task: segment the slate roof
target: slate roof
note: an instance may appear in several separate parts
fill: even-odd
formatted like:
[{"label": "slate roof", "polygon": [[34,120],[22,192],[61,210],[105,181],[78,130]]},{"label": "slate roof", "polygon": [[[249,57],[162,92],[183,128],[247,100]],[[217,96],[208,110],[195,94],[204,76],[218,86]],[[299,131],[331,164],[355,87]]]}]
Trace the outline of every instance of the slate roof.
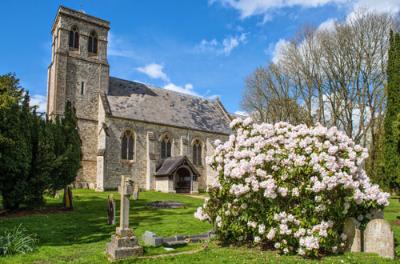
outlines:
[{"label": "slate roof", "polygon": [[161,166],[160,164],[156,170],[155,176],[165,176],[173,174],[177,169],[183,165],[186,165],[192,170],[193,174],[198,176],[200,175],[199,173],[190,161],[186,156],[179,156],[175,157],[170,157],[162,161]]},{"label": "slate roof", "polygon": [[107,113],[113,116],[148,122],[168,125],[224,134],[230,134],[229,122],[228,115],[220,102],[216,100],[212,100],[160,88],[138,82],[124,80],[114,77],[110,77],[108,94],[102,100],[106,99],[105,106]]}]

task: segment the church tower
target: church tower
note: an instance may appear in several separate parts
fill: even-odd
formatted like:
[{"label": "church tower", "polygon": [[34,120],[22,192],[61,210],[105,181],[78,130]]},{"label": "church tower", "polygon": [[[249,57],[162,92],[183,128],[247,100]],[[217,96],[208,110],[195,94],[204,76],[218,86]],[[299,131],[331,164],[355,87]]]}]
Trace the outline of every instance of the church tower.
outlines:
[{"label": "church tower", "polygon": [[48,69],[48,95],[47,112],[50,119],[63,114],[66,102],[69,101],[75,106],[82,145],[82,167],[77,178],[77,183],[80,183],[86,187],[95,188],[96,174],[97,143],[99,96],[107,92],[109,81],[109,65],[107,59],[107,40],[109,28],[109,22],[86,14],[83,12],[77,11],[61,6],[58,11],[52,27],[52,52],[51,63]]}]

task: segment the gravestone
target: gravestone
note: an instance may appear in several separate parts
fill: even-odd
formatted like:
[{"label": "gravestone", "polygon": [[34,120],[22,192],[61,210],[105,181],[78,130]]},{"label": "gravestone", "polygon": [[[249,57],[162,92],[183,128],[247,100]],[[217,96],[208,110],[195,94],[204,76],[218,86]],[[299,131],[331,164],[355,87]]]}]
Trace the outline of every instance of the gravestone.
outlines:
[{"label": "gravestone", "polygon": [[384,212],[381,210],[375,209],[371,211],[371,219],[369,220],[378,219],[384,219]]},{"label": "gravestone", "polygon": [[112,195],[109,195],[108,198],[108,208],[107,213],[108,219],[107,223],[110,225],[114,225],[115,223],[115,202]]},{"label": "gravestone", "polygon": [[347,237],[346,243],[345,246],[345,251],[356,252],[361,252],[362,250],[362,246],[361,231],[359,228],[358,222],[353,218],[347,218],[344,224],[344,227],[343,232]]},{"label": "gravestone", "polygon": [[160,237],[159,237],[154,233],[149,231],[145,231],[145,232],[142,237],[143,240],[145,245],[154,246],[156,247],[161,245],[163,243],[163,239]]},{"label": "gravestone", "polygon": [[73,208],[73,198],[71,188],[69,186],[64,189],[64,195],[63,199],[64,207],[67,209],[72,210]]},{"label": "gravestone", "polygon": [[382,257],[391,258],[389,259],[394,259],[394,237],[391,228],[390,224],[386,221],[382,219],[374,219],[368,223],[364,232],[364,251],[370,253],[376,253]]},{"label": "gravestone", "polygon": [[138,200],[139,198],[139,186],[138,184],[134,184],[133,195],[133,200]]},{"label": "gravestone", "polygon": [[120,218],[120,223],[119,227],[117,227],[115,235],[112,235],[111,242],[107,244],[106,252],[111,260],[117,260],[122,259],[133,256],[138,256],[143,255],[143,248],[139,246],[136,238],[133,233],[133,230],[129,228],[129,199],[133,192],[133,181],[128,178],[129,177],[122,176],[121,179],[120,191],[121,195]]}]

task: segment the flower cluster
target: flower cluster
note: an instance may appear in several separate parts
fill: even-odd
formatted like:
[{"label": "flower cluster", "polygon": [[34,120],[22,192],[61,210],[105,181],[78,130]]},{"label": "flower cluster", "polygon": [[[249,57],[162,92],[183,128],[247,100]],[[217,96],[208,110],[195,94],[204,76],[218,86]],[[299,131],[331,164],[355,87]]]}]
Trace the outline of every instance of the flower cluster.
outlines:
[{"label": "flower cluster", "polygon": [[217,177],[209,188],[210,198],[195,214],[198,219],[212,222],[220,239],[233,242],[248,242],[269,245],[285,253],[295,252],[301,255],[316,256],[324,252],[336,252],[344,247],[342,229],[346,217],[355,217],[362,224],[372,217],[375,212],[388,205],[388,194],[381,191],[379,186],[371,183],[363,168],[364,161],[368,156],[367,150],[356,144],[343,133],[334,127],[328,129],[320,125],[310,128],[304,125],[295,126],[282,122],[274,124],[257,124],[249,118],[232,120],[231,127],[234,132],[225,143],[217,142],[214,156],[208,159],[208,163],[217,171]]}]

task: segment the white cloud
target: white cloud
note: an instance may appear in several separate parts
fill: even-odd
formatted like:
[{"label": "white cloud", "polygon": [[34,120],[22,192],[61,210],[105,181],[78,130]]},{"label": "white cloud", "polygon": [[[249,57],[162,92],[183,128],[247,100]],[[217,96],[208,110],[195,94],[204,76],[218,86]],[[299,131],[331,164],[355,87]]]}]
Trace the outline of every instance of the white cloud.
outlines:
[{"label": "white cloud", "polygon": [[223,52],[225,55],[229,55],[233,49],[234,49],[240,45],[238,44],[245,43],[247,38],[245,33],[243,33],[239,36],[226,38],[222,41],[223,48]]},{"label": "white cloud", "polygon": [[270,13],[271,11],[287,7],[292,7],[296,6],[305,8],[309,8],[321,6],[325,5],[329,3],[344,3],[349,0],[220,0],[212,2],[220,2],[223,6],[230,7],[239,11],[241,19],[256,15],[264,15],[264,22],[270,20]]},{"label": "white cloud", "polygon": [[43,113],[46,112],[47,106],[47,97],[42,95],[37,94],[32,96],[31,95],[30,101],[30,105],[34,106],[34,105],[38,106],[37,112]]},{"label": "white cloud", "polygon": [[329,18],[331,19],[328,19],[323,22],[318,26],[318,30],[323,30],[330,31],[334,30],[335,24],[337,21],[337,19],[333,18]]},{"label": "white cloud", "polygon": [[249,113],[245,111],[242,111],[238,110],[234,112],[235,115],[244,116],[249,116]]},{"label": "white cloud", "polygon": [[236,48],[241,44],[245,44],[247,41],[247,33],[241,33],[240,35],[232,36],[227,37],[220,41],[219,41],[215,39],[207,40],[203,39],[195,48],[197,50],[201,52],[214,52],[218,54],[222,54],[227,56]]},{"label": "white cloud", "polygon": [[140,67],[136,68],[138,71],[143,73],[154,79],[160,79],[166,83],[163,87],[165,89],[177,92],[188,94],[190,95],[204,97],[200,95],[194,90],[194,89],[193,85],[191,83],[187,83],[182,86],[176,85],[175,83],[171,82],[168,76],[163,70],[164,66],[156,63],[151,63],[143,67]]},{"label": "white cloud", "polygon": [[362,9],[366,9],[371,11],[380,12],[387,12],[393,14],[394,14],[400,11],[400,0],[356,0],[353,6],[353,10]]},{"label": "white cloud", "polygon": [[154,79],[160,79],[166,82],[169,82],[169,78],[167,74],[163,71],[164,66],[156,63],[150,63],[150,64],[143,66],[145,67],[139,67],[135,69],[142,73],[143,73],[150,77]]},{"label": "white cloud", "polygon": [[182,93],[188,94],[196,96],[200,96],[199,94],[194,91],[193,86],[191,83],[188,83],[183,86],[179,86],[175,84],[170,82],[171,83],[166,84],[163,88],[169,90]]},{"label": "white cloud", "polygon": [[163,81],[165,83],[163,87],[165,89],[173,91],[187,94],[195,96],[211,98],[212,96],[211,97],[206,95],[201,95],[195,91],[193,86],[191,83],[187,83],[182,86],[176,84],[171,81],[169,77],[164,71],[164,66],[160,64],[155,63],[151,63],[146,65],[143,67],[139,67],[135,69],[145,74],[154,79],[159,79]]},{"label": "white cloud", "polygon": [[290,7],[313,8],[323,6],[329,4],[335,4],[339,6],[347,8],[349,13],[353,12],[361,8],[371,11],[382,12],[387,12],[394,14],[400,11],[400,0],[215,0],[210,2],[213,3],[218,2],[227,7],[232,8],[238,11],[241,19],[253,16],[263,16],[263,22],[271,20],[271,13],[280,9]]},{"label": "white cloud", "polygon": [[285,48],[290,44],[290,42],[284,39],[279,39],[276,43],[273,50],[272,55],[272,62],[276,64],[278,63],[282,56],[282,53]]}]

